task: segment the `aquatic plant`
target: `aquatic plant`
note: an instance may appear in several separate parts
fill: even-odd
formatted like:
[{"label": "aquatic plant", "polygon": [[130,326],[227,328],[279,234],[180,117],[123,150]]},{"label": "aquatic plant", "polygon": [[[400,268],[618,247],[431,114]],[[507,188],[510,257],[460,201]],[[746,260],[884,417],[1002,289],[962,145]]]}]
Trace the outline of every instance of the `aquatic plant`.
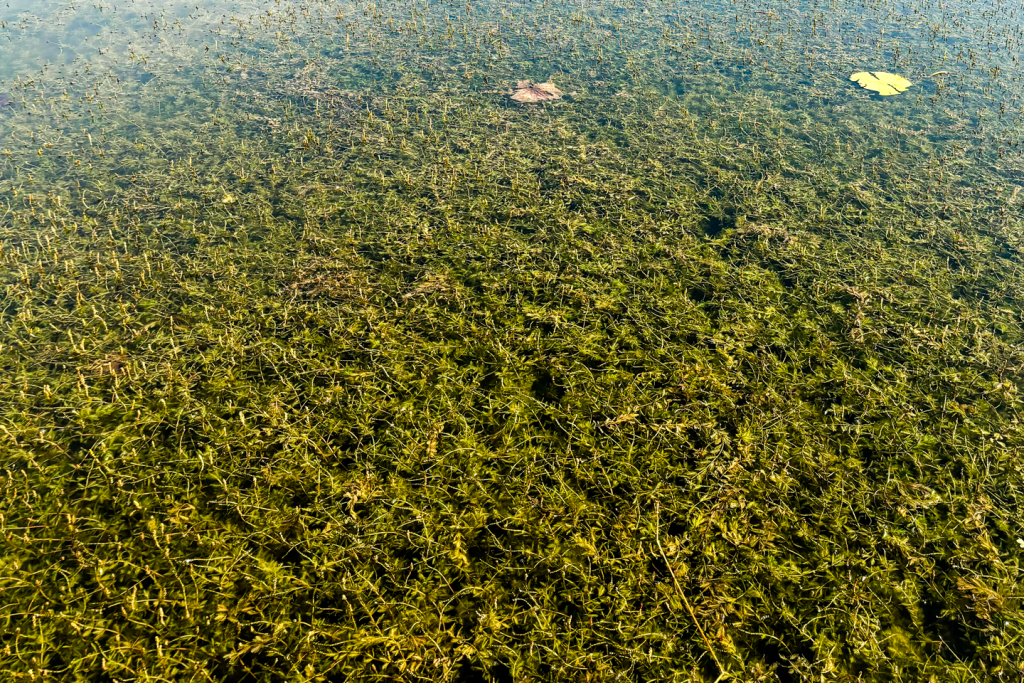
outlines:
[{"label": "aquatic plant", "polygon": [[[281,3],[232,7],[46,6],[5,18],[2,37],[18,47],[0,67],[16,105],[0,115],[0,536],[0,666],[12,680],[509,680],[1011,681],[1022,673],[1022,428],[1022,85],[1014,70],[1022,38],[1010,3],[984,10],[919,2],[911,13],[890,2],[800,4],[792,14],[747,3]],[[890,64],[920,85],[882,103],[854,90],[845,74],[861,63]],[[516,105],[505,87],[524,74],[551,74],[571,96],[553,107]]]}]

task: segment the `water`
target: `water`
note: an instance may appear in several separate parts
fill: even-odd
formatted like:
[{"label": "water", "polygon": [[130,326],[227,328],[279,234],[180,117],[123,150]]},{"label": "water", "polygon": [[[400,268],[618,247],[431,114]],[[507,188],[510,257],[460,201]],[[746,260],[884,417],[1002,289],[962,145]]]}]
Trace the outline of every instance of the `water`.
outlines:
[{"label": "water", "polygon": [[[799,3],[783,8],[753,3],[659,3],[644,7],[622,3],[487,3],[465,6],[398,4],[387,7],[348,5],[273,6],[107,5],[13,4],[4,16],[5,57],[1,76],[9,93],[32,99],[91,95],[95,102],[112,108],[140,106],[182,88],[206,103],[236,98],[241,93],[280,99],[298,71],[294,66],[308,63],[323,92],[295,90],[291,97],[323,96],[326,86],[374,96],[436,97],[442,89],[456,89],[461,99],[495,107],[504,104],[496,95],[521,78],[545,79],[553,75],[578,91],[573,106],[578,111],[616,94],[629,92],[684,102],[703,117],[719,114],[710,97],[729,110],[763,97],[791,125],[812,134],[824,127],[844,142],[865,143],[859,125],[878,123],[919,130],[931,140],[964,139],[963,122],[972,141],[988,154],[1018,143],[1021,112],[1019,5],[1004,2],[984,4],[859,5]],[[878,100],[853,90],[846,77],[856,70],[898,71],[917,83],[908,94],[892,100]],[[141,88],[158,74],[162,87]]]},{"label": "water", "polygon": [[[33,680],[91,676],[211,680],[720,680],[1014,680],[1020,678],[1021,447],[1022,241],[1024,237],[1024,6],[1021,2],[671,1],[80,3],[14,1],[0,10],[0,427],[4,606],[3,666]],[[914,83],[902,95],[878,97],[849,80],[858,71],[893,71]],[[552,82],[565,97],[533,105],[511,100],[519,81]]]}]

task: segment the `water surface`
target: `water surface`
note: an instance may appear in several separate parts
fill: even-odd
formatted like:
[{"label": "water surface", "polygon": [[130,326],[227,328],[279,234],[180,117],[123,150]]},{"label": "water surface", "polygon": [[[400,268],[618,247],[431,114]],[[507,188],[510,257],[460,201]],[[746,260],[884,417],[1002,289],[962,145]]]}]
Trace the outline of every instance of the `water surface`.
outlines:
[{"label": "water surface", "polygon": [[[618,1],[79,3],[12,1],[0,11],[0,455],[3,467],[0,664],[24,678],[207,680],[684,680],[837,681],[1016,680],[1021,678],[1021,403],[1024,200],[1024,7],[1020,2]],[[880,98],[849,81],[856,71],[892,71],[914,82],[904,94]],[[564,98],[527,106],[511,100],[517,81],[554,82]]]}]

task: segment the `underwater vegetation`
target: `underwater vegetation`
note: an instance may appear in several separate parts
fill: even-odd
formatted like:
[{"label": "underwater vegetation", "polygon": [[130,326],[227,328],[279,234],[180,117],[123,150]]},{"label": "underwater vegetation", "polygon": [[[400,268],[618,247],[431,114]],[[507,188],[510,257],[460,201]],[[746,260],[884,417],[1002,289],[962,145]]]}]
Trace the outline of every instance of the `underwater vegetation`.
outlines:
[{"label": "underwater vegetation", "polygon": [[[15,3],[0,16],[0,88],[12,106],[0,107],[0,668],[11,681],[890,681],[1016,681],[1024,677],[1022,403],[1024,360],[1024,100],[1021,3],[664,1],[254,2],[208,5],[136,2],[114,4]],[[891,98],[858,86],[849,73],[898,73],[914,86]],[[553,96],[524,103],[512,97],[523,89]]]}]

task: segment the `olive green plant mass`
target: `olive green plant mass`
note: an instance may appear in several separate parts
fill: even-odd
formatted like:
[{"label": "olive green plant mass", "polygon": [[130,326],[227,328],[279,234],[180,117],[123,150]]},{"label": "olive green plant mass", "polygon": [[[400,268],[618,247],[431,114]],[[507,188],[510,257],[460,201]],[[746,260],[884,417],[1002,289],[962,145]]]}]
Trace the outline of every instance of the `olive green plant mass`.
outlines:
[{"label": "olive green plant mass", "polygon": [[[587,682],[954,683],[1024,680],[1024,429],[1021,424],[1024,359],[1024,6],[1017,0],[240,0],[236,2],[11,0],[0,9],[0,681],[583,683]],[[899,84],[863,89],[851,73]]]}]

